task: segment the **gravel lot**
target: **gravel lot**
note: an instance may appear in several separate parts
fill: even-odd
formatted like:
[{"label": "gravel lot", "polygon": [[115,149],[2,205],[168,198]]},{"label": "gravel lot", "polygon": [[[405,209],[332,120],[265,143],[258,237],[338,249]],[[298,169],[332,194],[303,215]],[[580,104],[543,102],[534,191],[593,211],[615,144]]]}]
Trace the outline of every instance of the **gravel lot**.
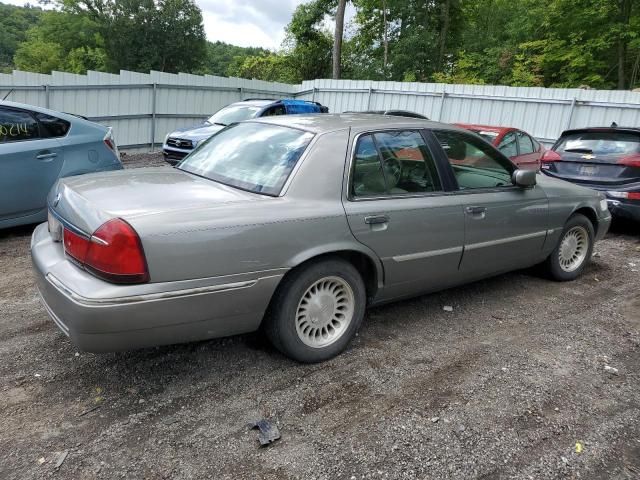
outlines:
[{"label": "gravel lot", "polygon": [[[49,319],[39,301],[32,277],[28,248],[32,226],[0,232],[0,479],[185,478],[346,479],[377,478],[522,478],[526,479],[571,478],[640,479],[640,235],[638,226],[618,224],[596,248],[597,254],[581,280],[562,284],[548,281],[531,272],[519,272],[368,311],[361,332],[347,352],[332,361],[317,365],[298,365],[279,355],[258,334],[119,354],[79,354]],[[248,430],[249,421],[267,417],[278,424],[283,438],[268,447],[259,448],[256,431]],[[160,164],[158,156],[127,156],[127,165]]]}]

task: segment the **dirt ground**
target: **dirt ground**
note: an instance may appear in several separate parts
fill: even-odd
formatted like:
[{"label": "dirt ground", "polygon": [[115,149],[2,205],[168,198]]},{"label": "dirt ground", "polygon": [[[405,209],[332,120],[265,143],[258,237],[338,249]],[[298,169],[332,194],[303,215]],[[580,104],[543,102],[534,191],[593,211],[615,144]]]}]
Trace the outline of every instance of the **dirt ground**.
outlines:
[{"label": "dirt ground", "polygon": [[[30,227],[0,231],[0,479],[58,478],[63,479],[123,478],[238,479],[429,479],[549,479],[638,479],[640,470],[640,226],[619,223],[596,248],[596,256],[581,279],[571,283],[553,283],[530,272],[517,272],[439,293],[369,310],[358,336],[344,355],[319,365],[299,365],[278,354],[258,334],[124,353],[99,355],[79,353],[50,320],[40,304],[32,276],[29,255]],[[277,423],[283,438],[262,449],[248,423],[262,417]],[[158,161],[156,157],[127,159],[135,165]]]}]

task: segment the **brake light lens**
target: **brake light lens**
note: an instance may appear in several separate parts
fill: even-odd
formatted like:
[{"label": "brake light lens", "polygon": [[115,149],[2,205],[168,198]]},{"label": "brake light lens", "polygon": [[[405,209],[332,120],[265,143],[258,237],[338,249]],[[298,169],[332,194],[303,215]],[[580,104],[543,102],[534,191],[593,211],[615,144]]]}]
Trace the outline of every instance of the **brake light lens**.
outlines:
[{"label": "brake light lens", "polygon": [[633,167],[640,168],[640,154],[637,154],[633,155],[621,158],[617,163],[621,165]]},{"label": "brake light lens", "polygon": [[640,200],[640,192],[631,192],[611,191],[606,191],[607,195],[613,198],[619,199],[623,199]]},{"label": "brake light lens", "polygon": [[544,163],[553,162],[562,160],[562,157],[556,152],[552,150],[546,150],[540,160]]},{"label": "brake light lens", "polygon": [[115,155],[119,158],[119,152],[113,134],[112,128],[110,127],[109,127],[106,134],[105,135],[104,140],[103,138],[105,144],[109,149],[113,151]]},{"label": "brake light lens", "polygon": [[102,279],[115,283],[131,284],[136,283],[146,283],[149,279],[149,275],[143,248],[139,237],[133,228],[128,223],[121,219],[114,219],[105,223],[96,230],[89,239],[64,228],[64,243],[66,252],[86,269]]}]

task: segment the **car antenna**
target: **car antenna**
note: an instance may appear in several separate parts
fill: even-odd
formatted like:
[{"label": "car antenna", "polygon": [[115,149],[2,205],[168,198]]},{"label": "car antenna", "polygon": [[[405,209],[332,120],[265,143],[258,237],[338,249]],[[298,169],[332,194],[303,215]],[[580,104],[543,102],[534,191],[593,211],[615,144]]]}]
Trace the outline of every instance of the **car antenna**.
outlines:
[{"label": "car antenna", "polygon": [[15,89],[11,89],[3,98],[2,100],[4,101],[13,91]]}]

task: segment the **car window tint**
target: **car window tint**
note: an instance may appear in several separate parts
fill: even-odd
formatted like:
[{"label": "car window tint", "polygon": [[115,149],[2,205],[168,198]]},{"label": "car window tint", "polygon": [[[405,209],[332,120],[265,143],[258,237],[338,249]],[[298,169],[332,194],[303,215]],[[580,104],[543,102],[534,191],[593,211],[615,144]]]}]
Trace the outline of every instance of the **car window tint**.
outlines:
[{"label": "car window tint", "polygon": [[354,159],[354,167],[352,181],[352,192],[354,196],[374,196],[383,195],[387,192],[385,179],[376,147],[372,135],[364,135],[359,138],[356,148]]},{"label": "car window tint", "polygon": [[389,193],[395,194],[428,192],[439,191],[441,187],[434,161],[421,134],[416,131],[387,131],[373,134],[375,141],[382,158],[383,169],[385,176]]},{"label": "car window tint", "polygon": [[592,153],[598,155],[616,154],[621,155],[640,153],[640,135],[634,133],[628,132],[605,131],[601,132],[596,131],[569,133],[562,137],[554,150],[558,152]]},{"label": "car window tint", "polygon": [[520,152],[520,156],[521,155],[529,154],[534,152],[534,148],[533,143],[530,137],[526,133],[518,132],[518,143]]},{"label": "car window tint", "polygon": [[513,157],[518,155],[517,147],[516,142],[516,136],[514,132],[509,132],[504,136],[499,145],[498,148],[505,156],[509,157]]},{"label": "car window tint", "polygon": [[62,137],[66,135],[70,127],[70,123],[68,121],[42,113],[35,113],[35,117],[40,123],[42,136],[47,137]]},{"label": "car window tint", "polygon": [[286,110],[284,106],[285,105],[278,105],[268,109],[264,112],[262,116],[266,117],[267,116],[273,116],[284,115],[286,114]]},{"label": "car window tint", "polygon": [[39,137],[38,124],[30,114],[24,111],[0,108],[0,143],[4,143],[16,141],[21,141],[34,139]]},{"label": "car window tint", "polygon": [[439,130],[434,132],[452,167],[460,189],[492,188],[511,185],[511,175],[514,169],[513,165],[498,154],[491,145],[463,132]]}]

